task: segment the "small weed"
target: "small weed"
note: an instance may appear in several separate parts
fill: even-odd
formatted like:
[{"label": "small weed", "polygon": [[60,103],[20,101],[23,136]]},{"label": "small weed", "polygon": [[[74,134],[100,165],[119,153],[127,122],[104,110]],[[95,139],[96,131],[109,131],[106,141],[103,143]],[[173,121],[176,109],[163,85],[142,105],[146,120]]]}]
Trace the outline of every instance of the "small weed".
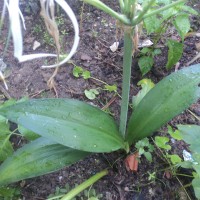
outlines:
[{"label": "small weed", "polygon": [[56,17],[56,22],[58,26],[63,25],[64,25],[65,22],[64,17],[63,15]]},{"label": "small weed", "polygon": [[36,24],[33,29],[33,34],[34,32],[37,36],[38,35],[42,32],[42,28],[40,24]]},{"label": "small weed", "polygon": [[103,25],[103,26],[107,27],[108,25],[107,21],[104,19],[102,19],[101,22]]},{"label": "small weed", "polygon": [[154,147],[151,143],[150,145],[148,138],[144,138],[144,139],[138,141],[135,145],[135,147],[136,147],[139,154],[139,156],[140,156],[144,155],[147,160],[151,162],[152,162],[152,154],[150,154],[154,151]]},{"label": "small weed", "polygon": [[113,92],[119,96],[120,96],[117,92],[117,86],[115,84],[111,85],[109,85],[105,82],[96,78],[92,77],[89,71],[88,70],[84,70],[83,68],[72,63],[74,65],[73,72],[73,76],[77,78],[81,77],[86,80],[89,79],[93,79],[103,84],[104,85],[101,89],[100,87],[95,89],[85,90],[84,92],[86,97],[91,100],[95,99],[97,95],[98,95],[100,90],[104,90],[106,91]]},{"label": "small weed", "polygon": [[68,35],[67,31],[66,30],[65,28],[64,30],[60,30],[61,34],[64,35]]},{"label": "small weed", "polygon": [[151,181],[155,181],[156,177],[156,172],[151,172],[153,173],[148,172],[148,180]]},{"label": "small weed", "polygon": [[[84,190],[83,192],[78,195],[77,194],[78,199],[83,200],[98,200],[102,199],[103,195],[101,194],[97,194],[95,190],[96,189],[94,189],[90,187],[88,190]],[[69,184],[66,184],[64,188],[62,188],[56,187],[56,190],[54,194],[51,194],[49,195],[47,200],[59,200],[67,193],[72,189],[70,188]],[[77,198],[75,197],[70,200],[77,200]],[[77,186],[76,184],[75,187]]]},{"label": "small weed", "polygon": [[92,36],[93,38],[97,38],[98,36],[98,32],[94,30],[92,30]]},{"label": "small weed", "polygon": [[96,89],[91,89],[89,90],[85,90],[84,93],[87,98],[91,100],[94,100],[95,99],[98,94],[99,96],[99,91]]},{"label": "small weed", "polygon": [[48,45],[53,46],[54,46],[54,40],[53,39],[48,32],[45,31],[43,37],[43,42]]}]

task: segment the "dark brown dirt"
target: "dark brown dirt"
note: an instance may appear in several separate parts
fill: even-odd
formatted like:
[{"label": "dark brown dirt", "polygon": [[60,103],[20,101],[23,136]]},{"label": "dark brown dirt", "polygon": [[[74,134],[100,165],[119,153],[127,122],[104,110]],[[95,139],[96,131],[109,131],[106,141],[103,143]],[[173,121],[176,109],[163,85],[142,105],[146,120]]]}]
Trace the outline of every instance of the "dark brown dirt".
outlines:
[{"label": "dark brown dirt", "polygon": [[[167,166],[158,153],[153,154],[153,163],[148,162],[143,157],[139,166],[139,171],[136,173],[127,172],[124,161],[126,155],[122,152],[117,152],[110,154],[95,154],[69,167],[63,169],[57,172],[36,178],[23,181],[17,184],[21,189],[22,199],[29,200],[46,199],[48,195],[54,193],[56,187],[63,187],[67,182],[71,187],[82,182],[96,173],[106,168],[110,168],[109,175],[98,182],[93,186],[97,192],[103,194],[103,200],[158,200],[187,199],[186,195],[182,193],[181,186],[175,177],[167,178],[164,175],[164,170]],[[3,55],[5,46],[8,27],[8,23],[3,26],[3,32],[0,38],[0,54],[4,61],[8,66],[9,74],[6,80],[9,88],[7,96],[4,91],[0,91],[5,97],[20,98],[26,96],[33,98],[47,98],[51,97],[74,98],[96,105],[101,108],[106,105],[115,94],[104,91],[102,91],[96,100],[91,101],[86,98],[84,94],[85,89],[97,88],[102,86],[100,82],[92,80],[85,80],[81,78],[76,79],[72,74],[73,64],[66,64],[60,68],[58,73],[55,78],[55,85],[57,96],[54,90],[48,88],[47,83],[54,70],[40,68],[45,62],[53,63],[53,59],[42,59],[34,60],[30,62],[20,63],[13,57],[13,45],[11,41],[7,50]],[[81,19],[81,9],[82,3],[76,0],[74,1],[69,1],[77,16],[80,23],[81,31],[81,39],[79,47],[73,59],[74,64],[90,71],[92,76],[108,83],[117,85],[119,94],[121,94],[122,64],[122,49],[114,53],[110,51],[109,47],[116,39],[116,29],[115,20],[102,12],[90,6],[85,5],[82,15],[82,22]],[[24,10],[27,29],[24,33],[24,53],[49,52],[55,51],[52,42],[48,42],[48,38],[44,41],[45,26],[38,13],[40,8],[35,3],[32,7],[22,2],[22,12]],[[165,66],[167,59],[167,48],[162,48],[162,54],[155,58],[155,66],[145,77],[150,78],[156,83],[172,72],[166,71]],[[180,66],[185,66],[196,54],[195,43],[200,42],[200,37],[192,36],[185,39],[184,54],[180,61]],[[67,34],[63,36],[62,44],[67,44],[65,51],[69,51],[73,41],[73,29],[69,20],[63,16],[64,24],[59,24],[62,31],[66,30]],[[131,95],[136,95],[140,88],[135,84],[143,78],[140,73],[136,58],[133,62],[131,86]],[[192,114],[188,111],[186,111],[171,121],[169,124],[175,127],[177,123],[190,124],[200,124]],[[115,101],[109,107],[110,111],[118,121],[119,116],[120,98],[116,97]],[[188,147],[182,142],[172,144],[173,148],[172,151],[181,155],[183,149]],[[190,107],[191,111],[200,117],[200,101]],[[192,22],[195,31],[200,32],[200,27],[195,17]],[[32,48],[35,39],[42,44],[37,50],[33,51]],[[105,2],[116,10],[119,9],[116,1]],[[149,173],[157,172],[155,180],[148,180]],[[194,195],[191,189],[188,192],[192,199],[194,199]],[[191,180],[183,179],[183,184],[187,183]],[[167,132],[164,126],[162,131]],[[162,134],[159,131],[155,134]],[[198,59],[195,63],[200,62]],[[2,81],[0,86],[3,87]],[[112,169],[109,165],[113,165]]]}]

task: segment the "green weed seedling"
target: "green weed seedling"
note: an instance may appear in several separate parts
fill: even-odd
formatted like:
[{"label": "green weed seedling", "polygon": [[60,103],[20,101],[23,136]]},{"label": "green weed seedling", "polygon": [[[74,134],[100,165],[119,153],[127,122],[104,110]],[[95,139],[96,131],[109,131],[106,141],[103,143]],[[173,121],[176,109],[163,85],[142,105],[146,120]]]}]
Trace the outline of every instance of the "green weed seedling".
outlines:
[{"label": "green weed seedling", "polygon": [[[138,94],[137,98],[139,98],[132,111],[130,118],[128,118],[130,84],[132,61],[132,52],[138,47],[134,47],[133,38],[136,38],[135,32],[136,26],[143,22],[147,25],[148,24],[144,21],[148,19],[155,24],[155,20],[150,19],[158,15],[162,16],[166,11],[170,12],[180,6],[184,9],[185,1],[181,0],[165,3],[158,7],[155,0],[145,1],[140,8],[135,0],[119,0],[121,13],[115,11],[99,0],[85,0],[84,2],[88,3],[102,10],[106,13],[115,18],[121,25],[124,35],[123,75],[122,80],[122,94],[119,126],[112,117],[98,108],[81,101],[70,99],[33,99],[9,105],[6,101],[0,108],[0,114],[3,119],[9,120],[40,136],[40,137],[26,144],[4,160],[0,166],[0,186],[4,186],[21,180],[30,178],[53,172],[78,161],[93,153],[107,153],[122,150],[126,153],[129,153],[131,145],[136,143],[140,140],[151,135],[158,129],[199,99],[200,95],[199,85],[200,81],[200,63],[177,71],[166,77],[149,90],[149,84],[143,83],[142,92]],[[21,62],[30,59],[30,55],[22,55],[22,42],[16,38],[21,37],[20,20],[19,9],[15,9],[9,13],[14,46],[20,47],[20,51],[15,47],[15,55]],[[55,0],[68,14],[73,24],[75,35],[75,40],[72,48],[67,58],[55,65],[42,67],[52,67],[59,66],[68,61],[75,52],[77,48],[79,39],[77,21],[72,11],[66,2]],[[61,198],[67,200],[74,198],[79,193],[92,185],[100,179],[108,174],[109,169],[104,169],[73,189]],[[167,139],[156,138],[157,143],[164,145],[167,149]],[[2,134],[2,144],[6,143],[9,134],[4,130]],[[198,197],[199,187],[198,189],[199,178],[194,180],[195,190]],[[18,6],[18,1],[11,0],[6,7]],[[54,54],[44,54],[40,55],[31,55],[38,58],[44,56],[57,56]],[[19,23],[18,32],[14,29],[15,21]],[[168,154],[172,163],[177,163],[175,158]],[[49,11],[51,5],[49,4],[46,11],[44,8],[44,14]],[[194,165],[195,170],[199,173],[199,167]],[[200,146],[195,143],[195,148]],[[193,156],[196,158],[196,152]]]},{"label": "green weed seedling", "polygon": [[53,46],[54,47],[55,46],[54,41],[53,39],[47,31],[45,31],[43,35],[43,43],[47,44],[45,45]]},{"label": "green weed seedling", "polygon": [[148,138],[144,138],[144,139],[138,141],[135,145],[136,148],[139,154],[139,156],[140,156],[144,155],[147,160],[151,162],[152,162],[152,154],[150,154],[154,151],[154,147],[151,143],[150,145]]},{"label": "green weed seedling", "polygon": [[88,79],[92,79],[101,83],[102,85],[103,83],[103,88],[99,87],[94,89],[85,90],[84,93],[87,98],[91,100],[94,100],[97,96],[101,90],[110,91],[108,92],[113,92],[119,96],[120,96],[117,91],[117,87],[114,83],[114,85],[109,85],[105,82],[96,78],[91,76],[90,72],[88,70],[84,70],[82,67],[78,66],[76,66],[73,62],[72,64],[74,65],[73,72],[73,76],[77,78],[81,77],[86,80]]},{"label": "green weed seedling", "polygon": [[[168,136],[156,136],[154,141],[156,146],[161,149],[163,154],[162,154],[165,160],[166,160],[172,165],[170,166],[175,166],[177,169],[177,165],[181,163],[182,161],[182,159],[176,154],[170,154],[169,151],[172,148],[170,144],[169,145],[170,137]],[[179,131],[177,130],[173,131],[173,130],[171,126],[167,126],[168,128],[168,133],[173,139],[174,140],[181,140],[182,138]]]},{"label": "green weed seedling", "polygon": [[[78,199],[83,200],[98,200],[102,199],[102,194],[97,194],[95,189],[90,187],[88,190],[84,190],[83,192],[78,195],[77,194],[77,198],[76,197],[75,197],[70,200],[76,200],[78,198]],[[59,200],[67,193],[71,190],[69,184],[66,184],[64,188],[62,188],[56,187],[56,190],[54,194],[50,194],[47,199],[48,200]],[[75,185],[76,188],[79,185]]]},{"label": "green weed seedling", "polygon": [[[170,167],[170,171],[177,179],[178,180],[177,176],[188,176],[192,178],[194,178],[193,179],[192,183],[187,185],[187,187],[191,185],[193,186],[195,193],[196,196],[199,200],[200,196],[199,190],[200,170],[200,150],[198,142],[199,136],[200,138],[199,132],[200,134],[200,127],[196,125],[178,125],[178,130],[173,131],[172,127],[168,126],[168,132],[173,139],[176,140],[183,140],[189,144],[190,144],[190,149],[192,153],[190,157],[183,161],[177,154],[169,154],[167,150],[171,150],[171,145],[167,144],[169,141],[169,137],[164,137],[156,136],[155,139],[155,143],[158,148],[160,148],[164,159],[166,160]],[[195,173],[192,173],[191,176],[190,176],[186,174],[179,174],[178,171],[178,167],[193,169],[195,170]]]},{"label": "green weed seedling", "polygon": [[91,89],[89,90],[85,90],[84,93],[87,98],[91,100],[94,100],[95,99],[98,94],[99,96],[99,92],[98,89]]},{"label": "green weed seedling", "polygon": [[33,33],[37,35],[41,34],[43,32],[42,28],[40,24],[36,24],[33,28]]}]

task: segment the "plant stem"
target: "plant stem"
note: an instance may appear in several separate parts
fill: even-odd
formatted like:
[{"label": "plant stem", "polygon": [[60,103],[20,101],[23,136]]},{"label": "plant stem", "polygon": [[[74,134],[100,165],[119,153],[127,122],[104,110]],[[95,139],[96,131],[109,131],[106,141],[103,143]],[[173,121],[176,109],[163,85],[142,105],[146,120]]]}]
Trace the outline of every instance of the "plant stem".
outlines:
[{"label": "plant stem", "polygon": [[108,169],[104,170],[96,174],[81,184],[75,188],[73,189],[64,196],[63,197],[61,200],[70,200],[84,190],[96,182],[104,176],[108,174],[108,170],[106,170]]},{"label": "plant stem", "polygon": [[123,0],[119,0],[120,7],[122,14],[124,10],[124,4]]},{"label": "plant stem", "polygon": [[131,21],[125,16],[127,15],[120,14],[115,11],[109,7],[99,0],[85,0],[83,1],[98,8],[111,16],[120,21],[124,24],[129,25],[131,24]]},{"label": "plant stem", "polygon": [[153,4],[155,1],[156,0],[151,0],[143,9],[139,14],[139,15],[135,20],[134,18],[132,24],[135,25],[139,24],[143,19],[144,16]]},{"label": "plant stem", "polygon": [[123,66],[123,74],[122,93],[122,99],[121,108],[120,121],[120,125],[119,130],[122,136],[125,137],[126,126],[127,122],[127,118],[129,101],[130,82],[131,75],[132,57],[133,43],[132,41],[133,29],[126,29],[124,35],[124,47]]},{"label": "plant stem", "polygon": [[103,84],[108,85],[107,83],[101,80],[91,76],[90,78],[99,82]]},{"label": "plant stem", "polygon": [[186,0],[181,0],[174,2],[161,8],[156,10],[144,15],[143,18],[144,19],[151,16],[159,13],[170,8],[175,6],[181,3],[186,2]]},{"label": "plant stem", "polygon": [[129,11],[129,6],[128,8],[129,0],[124,0],[124,13],[127,17],[127,15]]}]

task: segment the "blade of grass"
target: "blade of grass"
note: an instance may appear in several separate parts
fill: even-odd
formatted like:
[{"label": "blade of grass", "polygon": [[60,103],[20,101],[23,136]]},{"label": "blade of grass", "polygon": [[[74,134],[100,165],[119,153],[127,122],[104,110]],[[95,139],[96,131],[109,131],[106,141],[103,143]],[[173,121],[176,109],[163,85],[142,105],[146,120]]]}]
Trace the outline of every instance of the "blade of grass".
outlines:
[{"label": "blade of grass", "polygon": [[133,46],[132,39],[133,29],[131,28],[127,30],[126,31],[124,35],[124,48],[123,67],[123,74],[122,93],[122,100],[121,107],[120,122],[120,126],[119,130],[122,136],[125,137],[125,133],[127,121],[127,117],[129,101],[130,82],[131,75],[132,57],[132,52]]},{"label": "blade of grass", "polygon": [[108,170],[104,170],[96,174],[78,186],[70,191],[70,192],[65,195],[61,200],[70,200],[84,190],[96,182],[104,176],[108,174]]}]

